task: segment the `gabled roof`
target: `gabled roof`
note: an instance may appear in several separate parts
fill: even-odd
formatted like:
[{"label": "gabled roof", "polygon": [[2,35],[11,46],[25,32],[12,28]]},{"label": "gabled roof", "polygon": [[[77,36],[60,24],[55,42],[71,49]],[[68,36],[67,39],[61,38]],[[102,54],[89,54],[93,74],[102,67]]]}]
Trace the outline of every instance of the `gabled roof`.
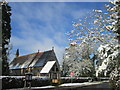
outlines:
[{"label": "gabled roof", "polygon": [[49,72],[55,63],[57,61],[48,61],[45,65],[40,72],[41,73],[49,73]]},{"label": "gabled roof", "polygon": [[20,56],[19,56],[15,58],[14,59],[10,64],[10,69],[17,69],[31,67],[36,67],[40,66],[43,67],[47,58],[47,56],[53,52],[53,50],[48,50],[50,51],[39,52],[26,55]]}]

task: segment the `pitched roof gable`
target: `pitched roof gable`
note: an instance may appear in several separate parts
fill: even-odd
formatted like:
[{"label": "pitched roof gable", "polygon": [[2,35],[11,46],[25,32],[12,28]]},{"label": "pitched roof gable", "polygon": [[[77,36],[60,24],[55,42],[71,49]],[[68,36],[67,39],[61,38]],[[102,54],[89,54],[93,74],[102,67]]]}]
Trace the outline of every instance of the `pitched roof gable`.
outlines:
[{"label": "pitched roof gable", "polygon": [[15,58],[14,59],[10,64],[10,69],[14,69],[27,68],[28,66],[31,67],[43,66],[48,55],[49,54],[54,50],[48,50],[50,51],[39,52],[26,55],[20,56],[19,56]]},{"label": "pitched roof gable", "polygon": [[41,73],[49,73],[51,69],[54,65],[56,62],[57,61],[48,61],[45,65],[40,72]]}]

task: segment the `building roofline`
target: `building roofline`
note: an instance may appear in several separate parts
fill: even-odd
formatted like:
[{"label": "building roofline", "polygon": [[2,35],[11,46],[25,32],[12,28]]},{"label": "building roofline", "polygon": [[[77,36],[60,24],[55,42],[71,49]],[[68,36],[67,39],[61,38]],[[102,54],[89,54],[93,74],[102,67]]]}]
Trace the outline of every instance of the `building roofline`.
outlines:
[{"label": "building roofline", "polygon": [[52,50],[47,50],[49,51],[37,52],[29,54],[23,55],[16,57],[17,58],[27,56],[39,53],[49,52],[50,51],[54,51]]}]

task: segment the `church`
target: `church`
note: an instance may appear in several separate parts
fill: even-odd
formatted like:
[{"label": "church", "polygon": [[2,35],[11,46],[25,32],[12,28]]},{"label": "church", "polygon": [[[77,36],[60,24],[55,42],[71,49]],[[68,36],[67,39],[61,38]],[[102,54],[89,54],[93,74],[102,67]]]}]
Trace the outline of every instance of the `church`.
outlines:
[{"label": "church", "polygon": [[10,75],[15,76],[23,76],[26,74],[24,73],[30,72],[34,75],[32,76],[47,76],[51,78],[58,77],[60,77],[60,66],[56,56],[53,47],[52,50],[45,51],[43,52],[39,52],[39,51],[35,53],[27,54],[28,55],[19,56],[19,50],[17,50],[16,55],[16,56],[10,64]]}]

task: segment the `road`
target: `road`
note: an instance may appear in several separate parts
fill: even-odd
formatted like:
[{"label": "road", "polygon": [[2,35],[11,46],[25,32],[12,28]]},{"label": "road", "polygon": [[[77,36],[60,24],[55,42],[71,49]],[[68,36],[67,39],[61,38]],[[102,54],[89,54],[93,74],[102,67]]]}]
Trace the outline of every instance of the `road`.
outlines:
[{"label": "road", "polygon": [[61,86],[54,88],[48,89],[51,90],[100,90],[98,89],[103,90],[112,90],[110,87],[108,82],[104,82],[97,84],[85,85],[81,85],[71,86],[73,85],[69,86],[65,86],[61,87]]},{"label": "road", "polygon": [[98,89],[103,90],[112,90],[109,85],[109,82],[107,81],[103,81],[105,82],[92,82],[78,83],[70,83],[64,84],[57,86],[51,86],[37,87],[33,87],[30,89],[25,88],[23,89],[24,88],[20,89],[10,89],[13,90],[100,90]]}]

